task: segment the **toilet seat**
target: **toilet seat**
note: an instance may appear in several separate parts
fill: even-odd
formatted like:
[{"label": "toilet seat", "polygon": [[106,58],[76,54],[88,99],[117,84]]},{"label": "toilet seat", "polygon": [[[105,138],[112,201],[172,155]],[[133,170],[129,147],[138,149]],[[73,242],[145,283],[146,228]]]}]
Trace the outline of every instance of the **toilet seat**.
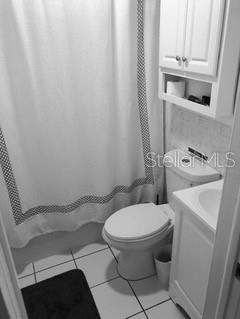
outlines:
[{"label": "toilet seat", "polygon": [[163,208],[164,205],[157,206],[151,202],[146,204],[140,204],[134,205],[121,209],[109,217],[105,223],[104,230],[106,235],[114,240],[123,242],[128,241],[141,240],[145,238],[151,237],[164,231],[169,228],[169,226],[171,223],[171,219],[169,215]]}]

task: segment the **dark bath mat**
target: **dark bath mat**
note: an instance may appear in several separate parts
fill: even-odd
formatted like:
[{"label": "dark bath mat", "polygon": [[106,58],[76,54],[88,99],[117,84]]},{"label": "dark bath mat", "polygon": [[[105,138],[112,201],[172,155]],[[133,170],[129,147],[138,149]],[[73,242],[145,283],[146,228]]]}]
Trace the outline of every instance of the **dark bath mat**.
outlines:
[{"label": "dark bath mat", "polygon": [[29,319],[101,319],[96,306],[84,274],[81,270],[72,270],[22,289],[22,293]]}]

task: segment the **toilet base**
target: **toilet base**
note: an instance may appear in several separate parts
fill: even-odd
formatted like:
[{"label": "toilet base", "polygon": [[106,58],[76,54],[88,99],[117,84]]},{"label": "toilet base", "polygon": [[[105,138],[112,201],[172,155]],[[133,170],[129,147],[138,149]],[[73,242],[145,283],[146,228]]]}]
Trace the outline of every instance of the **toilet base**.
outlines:
[{"label": "toilet base", "polygon": [[118,265],[118,269],[119,275],[125,279],[130,280],[139,280],[144,278],[155,274],[156,272],[155,268],[153,255],[151,250],[122,250],[119,255]]}]

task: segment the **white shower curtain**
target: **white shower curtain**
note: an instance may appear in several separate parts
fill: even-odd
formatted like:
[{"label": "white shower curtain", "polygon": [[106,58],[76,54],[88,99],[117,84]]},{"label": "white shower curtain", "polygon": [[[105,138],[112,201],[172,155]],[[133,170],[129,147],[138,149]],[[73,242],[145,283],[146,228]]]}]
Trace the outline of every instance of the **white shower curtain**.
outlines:
[{"label": "white shower curtain", "polygon": [[118,209],[127,205],[155,200],[163,172],[152,168],[152,162],[148,154],[151,151],[162,153],[161,113],[157,108],[157,36],[158,4],[156,0],[0,0],[0,135],[1,187],[0,204],[9,239],[12,247],[22,247],[33,237],[56,230],[72,231],[89,222],[104,222],[109,215]]}]

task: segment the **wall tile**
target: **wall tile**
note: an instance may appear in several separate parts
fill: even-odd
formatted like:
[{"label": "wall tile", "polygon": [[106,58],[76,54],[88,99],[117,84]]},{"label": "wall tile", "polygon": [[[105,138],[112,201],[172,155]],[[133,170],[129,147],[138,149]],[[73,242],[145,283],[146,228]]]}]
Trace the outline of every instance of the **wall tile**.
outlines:
[{"label": "wall tile", "polygon": [[[232,127],[214,120],[183,109],[183,108],[166,103],[166,149],[167,151],[173,148],[178,147],[184,150],[186,150],[189,146],[205,154],[210,158],[212,158],[210,165],[216,168],[221,174],[225,175],[225,168],[223,167],[226,162],[226,151],[228,153]],[[217,160],[220,166],[216,167]],[[215,154],[218,154],[218,160]]]}]

